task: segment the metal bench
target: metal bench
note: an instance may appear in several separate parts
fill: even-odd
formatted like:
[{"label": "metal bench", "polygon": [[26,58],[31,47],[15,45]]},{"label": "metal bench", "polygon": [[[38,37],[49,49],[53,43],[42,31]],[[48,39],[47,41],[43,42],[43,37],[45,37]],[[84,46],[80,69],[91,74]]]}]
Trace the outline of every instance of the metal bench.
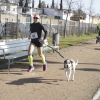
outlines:
[{"label": "metal bench", "polygon": [[[3,42],[0,42],[0,59],[7,59],[8,61],[8,74],[10,70],[10,64],[15,62],[13,60],[16,58],[27,56],[28,56],[28,49],[30,42],[30,40],[26,39],[22,39],[24,40],[15,40]],[[46,51],[50,50],[51,48],[47,47],[48,44],[47,40],[43,46],[43,50],[46,56]],[[59,51],[59,46],[50,46],[55,49],[58,49]],[[33,54],[37,53],[37,50],[35,50],[34,49]]]}]

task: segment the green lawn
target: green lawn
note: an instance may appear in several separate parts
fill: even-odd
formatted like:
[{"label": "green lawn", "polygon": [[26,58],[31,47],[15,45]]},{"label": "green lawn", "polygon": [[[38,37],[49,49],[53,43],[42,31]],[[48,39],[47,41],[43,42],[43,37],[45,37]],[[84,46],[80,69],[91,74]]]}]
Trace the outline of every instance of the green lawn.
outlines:
[{"label": "green lawn", "polygon": [[[98,34],[92,34],[88,35],[76,36],[70,36],[65,38],[61,37],[60,36],[60,40],[59,45],[60,49],[63,48],[70,46],[72,46],[81,42],[87,41],[93,39],[95,39],[97,35]],[[49,43],[49,45],[52,45],[52,38],[48,37],[50,38],[47,39]]]}]

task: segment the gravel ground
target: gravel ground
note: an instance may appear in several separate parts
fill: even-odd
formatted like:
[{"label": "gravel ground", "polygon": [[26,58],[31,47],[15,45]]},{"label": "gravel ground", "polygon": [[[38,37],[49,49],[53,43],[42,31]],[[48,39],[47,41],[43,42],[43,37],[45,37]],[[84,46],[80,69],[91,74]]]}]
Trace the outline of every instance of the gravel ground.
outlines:
[{"label": "gravel ground", "polygon": [[74,81],[70,81],[68,82],[65,76],[64,70],[63,69],[63,65],[64,59],[59,56],[60,55],[55,52],[56,53],[48,53],[47,57],[48,67],[47,71],[42,71],[42,66],[41,59],[38,57],[34,57],[34,64],[35,68],[33,72],[29,73],[27,71],[28,65],[28,61],[20,62],[13,65],[11,65],[11,70],[10,74],[7,74],[7,69],[0,70],[0,100],[92,100],[92,98],[94,94],[100,85],[100,44],[96,45],[95,42],[95,40],[91,40],[86,42],[85,42],[77,45],[65,48],[60,50],[60,53],[67,59],[73,59],[76,61],[78,58],[79,63],[77,66],[75,75],[75,79]]}]

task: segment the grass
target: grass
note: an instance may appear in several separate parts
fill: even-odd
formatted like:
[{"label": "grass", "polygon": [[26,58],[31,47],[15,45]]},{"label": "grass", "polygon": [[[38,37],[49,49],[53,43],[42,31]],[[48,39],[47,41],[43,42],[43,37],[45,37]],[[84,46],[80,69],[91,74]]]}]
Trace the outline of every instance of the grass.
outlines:
[{"label": "grass", "polygon": [[[97,33],[88,35],[84,34],[86,35],[76,36],[71,36],[64,38],[65,37],[60,37],[59,45],[60,49],[68,47],[68,46],[72,46],[81,42],[83,42],[96,38],[97,34],[95,34]],[[49,45],[52,45],[52,38],[48,38],[47,41],[48,39]]]}]

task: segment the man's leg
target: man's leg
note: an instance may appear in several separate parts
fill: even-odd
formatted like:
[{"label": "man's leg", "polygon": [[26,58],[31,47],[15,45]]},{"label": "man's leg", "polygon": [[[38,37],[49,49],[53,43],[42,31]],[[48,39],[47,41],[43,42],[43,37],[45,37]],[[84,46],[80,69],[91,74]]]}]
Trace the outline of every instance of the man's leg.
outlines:
[{"label": "man's leg", "polygon": [[42,47],[37,47],[38,53],[42,60],[43,64],[43,71],[45,71],[47,67],[46,60],[45,62],[45,57],[42,52]]},{"label": "man's leg", "polygon": [[34,49],[34,45],[31,43],[30,42],[28,53],[28,58],[30,66],[29,67],[28,72],[31,72],[34,68],[33,64],[33,60],[32,53]]}]

